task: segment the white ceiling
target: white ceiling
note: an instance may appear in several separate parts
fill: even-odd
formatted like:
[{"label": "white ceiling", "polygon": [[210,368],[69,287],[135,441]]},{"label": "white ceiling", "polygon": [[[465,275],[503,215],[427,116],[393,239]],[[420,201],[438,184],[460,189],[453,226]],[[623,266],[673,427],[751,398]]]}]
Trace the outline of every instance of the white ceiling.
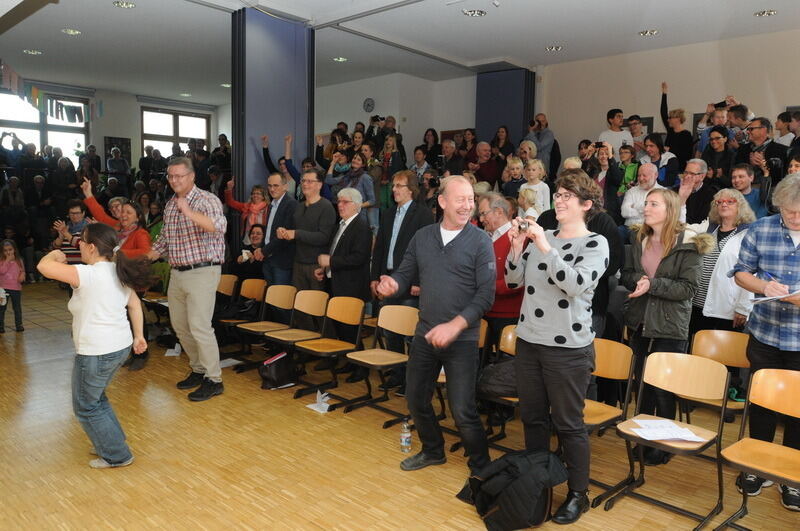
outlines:
[{"label": "white ceiling", "polygon": [[[437,80],[463,76],[487,64],[504,62],[529,68],[563,62],[797,28],[800,24],[800,0],[608,0],[600,3],[589,0],[500,0],[497,8],[488,0],[136,0],[137,8],[128,11],[112,7],[111,0],[61,0],[59,4],[49,5],[0,37],[0,56],[26,78],[175,99],[183,92],[193,93],[189,101],[218,105],[230,102],[230,90],[218,86],[230,76],[230,11],[255,4],[275,13],[306,21],[317,27],[317,82],[320,86],[396,72]],[[484,9],[488,14],[480,19],[462,16],[461,9]],[[775,8],[777,16],[757,19],[752,12]],[[84,33],[75,39],[59,32],[66,26],[78,29]],[[659,36],[642,39],[637,31],[657,27]],[[562,44],[563,51],[554,55],[544,51],[545,45]],[[22,54],[23,48],[40,48],[45,54],[35,57]],[[347,63],[334,63],[331,57],[347,56]],[[355,34],[324,25],[337,24]],[[358,16],[388,7],[388,11]]]}]

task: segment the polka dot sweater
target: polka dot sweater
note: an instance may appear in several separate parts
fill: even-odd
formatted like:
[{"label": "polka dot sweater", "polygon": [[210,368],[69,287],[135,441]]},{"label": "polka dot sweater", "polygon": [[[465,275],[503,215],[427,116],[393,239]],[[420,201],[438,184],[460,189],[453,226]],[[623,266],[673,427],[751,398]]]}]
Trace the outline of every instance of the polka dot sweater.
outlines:
[{"label": "polka dot sweater", "polygon": [[595,334],[591,326],[593,293],[609,261],[609,250],[607,240],[595,232],[579,238],[558,238],[558,230],[544,232],[552,249],[545,255],[533,243],[529,243],[516,263],[511,262],[511,254],[506,262],[505,281],[510,289],[525,284],[524,296],[517,328],[517,336],[530,343],[571,348],[585,347],[593,341]]}]

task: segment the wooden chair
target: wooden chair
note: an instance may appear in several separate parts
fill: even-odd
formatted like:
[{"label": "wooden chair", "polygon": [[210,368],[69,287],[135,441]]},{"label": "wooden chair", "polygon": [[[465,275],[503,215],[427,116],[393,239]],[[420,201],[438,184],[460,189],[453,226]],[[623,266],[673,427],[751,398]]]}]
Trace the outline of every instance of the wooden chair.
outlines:
[{"label": "wooden chair", "polygon": [[[645,363],[644,372],[637,397],[636,413],[634,417],[616,425],[616,433],[625,440],[629,464],[629,475],[623,483],[625,487],[605,502],[604,509],[609,511],[620,498],[629,495],[663,508],[700,521],[695,530],[700,529],[722,510],[723,490],[722,465],[720,457],[722,433],[724,424],[720,415],[717,432],[681,422],[673,421],[677,426],[690,430],[701,442],[682,441],[646,440],[633,430],[641,427],[639,420],[666,420],[655,416],[640,414],[644,385],[646,384],[693,399],[720,400],[726,406],[729,377],[727,368],[719,362],[705,358],[678,353],[658,352],[649,355]],[[680,455],[697,455],[716,444],[717,457],[716,466],[717,471],[718,493],[717,503],[707,515],[701,515],[634,491],[645,483],[644,446]],[[639,474],[634,478],[634,459],[631,443],[638,443]]]},{"label": "wooden chair", "polygon": [[[498,345],[498,349],[500,353],[510,356],[516,356],[516,346],[517,340],[516,329],[516,325],[507,325],[501,332],[500,340]],[[500,406],[519,408],[519,397],[504,397],[490,396],[483,394],[479,394],[478,398]],[[506,420],[501,414],[501,423],[499,431],[495,434],[492,425],[487,421],[487,439],[490,444],[506,438]]]},{"label": "wooden chair", "polygon": [[216,291],[220,294],[232,297],[235,292],[235,290],[238,280],[238,276],[231,274],[221,274]]},{"label": "wooden chair", "polygon": [[[296,390],[294,397],[298,398],[315,392],[319,390],[334,388],[338,386],[336,367],[340,358],[346,354],[357,349],[361,341],[360,337],[365,305],[364,300],[354,297],[339,296],[331,298],[328,303],[322,330],[324,331],[327,323],[332,322],[357,327],[354,342],[346,341],[342,339],[320,338],[295,342],[294,346],[295,352],[307,354],[314,357],[331,359],[332,380],[319,384],[310,384],[302,382],[306,387]],[[330,404],[329,410],[335,409],[336,404]],[[342,400],[342,404],[347,402]]]},{"label": "wooden chair", "polygon": [[[695,333],[690,354],[714,360],[728,367],[734,367],[742,369],[749,369],[750,365],[746,352],[750,335],[738,332],[719,330],[702,330]],[[682,409],[686,411],[687,422],[691,424],[689,405],[715,410],[721,414],[730,413],[736,414],[744,412],[744,402],[729,401],[723,413],[721,400],[691,400],[679,395]]]},{"label": "wooden chair", "polygon": [[[724,464],[740,471],[740,481],[744,481],[744,473],[753,474],[759,477],[795,488],[800,488],[800,450],[770,442],[745,437],[745,425],[753,404],[787,416],[800,417],[800,372],[792,370],[778,369],[760,369],[752,376],[737,442],[722,450],[721,455]],[[749,494],[742,488],[742,503],[739,509],[715,529],[732,526],[733,522],[748,514],[747,503]]]},{"label": "wooden chair", "polygon": [[[259,305],[258,314],[260,314],[266,288],[266,281],[263,279],[247,279],[242,282],[237,299],[238,302],[245,299],[254,301],[254,303]],[[224,318],[222,319],[217,319],[216,323],[222,328],[225,333],[233,329],[239,324],[251,321],[245,318]],[[226,354],[230,358],[231,353]]]},{"label": "wooden chair", "polygon": [[[289,328],[289,324],[275,321],[264,321],[269,307],[273,307],[285,310],[292,310],[297,292],[295,286],[283,285],[272,285],[267,288],[262,307],[259,321],[237,324],[236,328],[241,342],[241,354],[246,355],[252,353],[252,344],[264,340],[264,333]],[[261,363],[257,361],[235,366],[235,372],[240,373],[256,367]]]},{"label": "wooden chair", "polygon": [[[292,313],[290,321],[290,325],[295,325],[300,313],[315,317],[322,317],[325,315],[329,299],[328,293],[318,290],[301,290],[296,293]],[[267,332],[263,334],[266,340],[275,344],[286,347],[292,347],[296,342],[319,338],[322,334],[317,331],[298,328],[289,326],[289,328]]]},{"label": "wooden chair", "polygon": [[[376,331],[376,343],[380,340],[383,347],[380,330],[385,330],[404,336],[413,336],[417,326],[419,309],[412,307],[397,305],[388,305],[382,307],[375,323]],[[352,363],[377,372],[382,384],[386,383],[386,371],[405,365],[409,357],[404,353],[398,353],[384,348],[376,348],[377,345],[370,349],[348,353],[346,357]],[[368,406],[392,415],[393,419],[387,421],[383,424],[384,429],[392,425],[396,419],[405,419],[409,414],[394,411],[378,404],[389,400],[389,389],[385,388],[382,395],[377,397],[372,397],[372,385],[368,374],[365,380],[366,392],[364,396],[351,400],[344,408],[344,413],[348,413],[361,407]],[[334,404],[337,408],[341,404]]]}]

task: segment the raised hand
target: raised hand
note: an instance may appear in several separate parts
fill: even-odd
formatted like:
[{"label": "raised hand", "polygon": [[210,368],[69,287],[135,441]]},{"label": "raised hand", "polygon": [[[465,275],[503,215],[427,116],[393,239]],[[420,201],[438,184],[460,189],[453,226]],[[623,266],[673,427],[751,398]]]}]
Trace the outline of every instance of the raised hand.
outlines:
[{"label": "raised hand", "polygon": [[82,182],[81,183],[81,189],[85,197],[88,198],[93,196],[92,191],[92,184],[90,180],[86,177],[84,177]]},{"label": "raised hand", "polygon": [[267,149],[268,149],[269,145],[269,136],[267,135],[262,135],[261,138],[262,144],[262,148]]}]

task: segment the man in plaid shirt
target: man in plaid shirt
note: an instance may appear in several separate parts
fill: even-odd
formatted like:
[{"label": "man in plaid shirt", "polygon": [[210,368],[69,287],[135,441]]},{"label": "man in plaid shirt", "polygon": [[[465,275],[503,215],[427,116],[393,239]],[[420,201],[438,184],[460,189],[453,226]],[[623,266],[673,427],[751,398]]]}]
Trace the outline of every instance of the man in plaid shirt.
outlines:
[{"label": "man in plaid shirt", "polygon": [[[738,285],[758,295],[786,298],[755,304],[748,320],[749,339],[747,353],[753,374],[764,367],[800,371],[800,295],[788,295],[800,290],[800,174],[794,174],[784,178],[774,190],[773,205],[780,209],[780,214],[762,218],[750,226],[742,242],[739,259],[732,272]],[[750,433],[751,438],[772,442],[775,434],[777,415],[773,412],[751,404]],[[800,419],[784,416],[785,424],[783,445],[800,450]],[[760,494],[762,487],[772,486],[772,482],[751,474],[745,474],[744,486],[737,479],[737,487],[752,496]],[[781,503],[788,509],[800,512],[800,490],[781,484]]]},{"label": "man in plaid shirt", "polygon": [[224,237],[227,224],[219,198],[195,186],[195,175],[191,160],[184,157],[170,159],[167,171],[167,178],[176,195],[166,203],[163,228],[149,255],[154,260],[165,254],[171,267],[168,295],[170,319],[180,344],[189,357],[191,372],[187,378],[177,383],[179,389],[196,389],[187,396],[191,401],[204,401],[223,392],[218,346],[211,322],[225,248]]}]

